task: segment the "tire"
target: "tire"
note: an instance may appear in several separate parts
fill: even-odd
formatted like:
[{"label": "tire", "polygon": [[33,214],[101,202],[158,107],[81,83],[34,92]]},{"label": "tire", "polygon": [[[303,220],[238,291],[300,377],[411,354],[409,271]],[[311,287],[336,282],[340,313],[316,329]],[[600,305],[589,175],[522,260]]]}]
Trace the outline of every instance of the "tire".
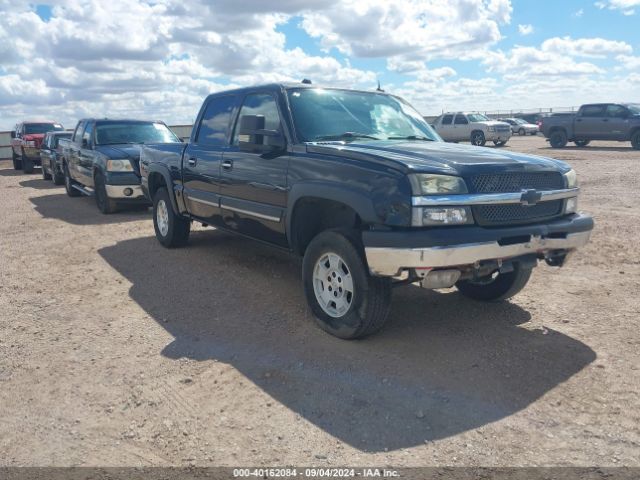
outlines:
[{"label": "tire", "polygon": [[12,158],[13,166],[14,170],[21,170],[22,168],[22,160],[17,156],[13,150],[12,151]]},{"label": "tire", "polygon": [[44,164],[44,162],[43,160],[41,164],[41,168],[42,176],[43,180],[50,180],[52,179],[52,175],[49,173],[47,171]]},{"label": "tire", "polygon": [[526,132],[524,128],[521,128],[518,130],[518,134],[521,136],[525,136],[526,134]]},{"label": "tire", "polygon": [[486,140],[483,132],[479,131],[473,131],[470,138],[470,142],[472,145],[479,146],[484,146],[486,142]]},{"label": "tire", "polygon": [[106,214],[116,213],[118,207],[117,203],[113,199],[109,198],[106,190],[105,179],[101,172],[97,172],[94,179],[96,204],[101,213]]},{"label": "tire", "polygon": [[505,141],[495,141],[493,142],[496,147],[500,147],[504,146],[507,142]]},{"label": "tire", "polygon": [[23,150],[22,155],[22,167],[23,173],[28,174],[29,174],[33,173],[34,167],[33,161],[26,156]]},{"label": "tire", "polygon": [[532,272],[532,268],[524,268],[519,266],[519,264],[514,264],[514,271],[506,273],[499,273],[494,277],[485,282],[473,282],[468,280],[456,282],[456,286],[460,293],[469,298],[480,301],[498,301],[505,300],[515,295],[523,289],[529,280]]},{"label": "tire", "polygon": [[638,130],[634,132],[633,133],[630,140],[631,142],[632,148],[636,150],[640,150],[640,130]]},{"label": "tire", "polygon": [[574,142],[576,146],[581,147],[585,147],[590,144],[590,140],[575,140]]},{"label": "tire", "polygon": [[[371,276],[364,260],[363,250],[354,232],[338,230],[329,230],[320,233],[314,238],[306,249],[303,261],[302,276],[304,290],[307,301],[313,313],[316,324],[322,329],[332,335],[344,339],[353,339],[362,338],[378,331],[386,324],[391,302],[391,279]],[[326,283],[323,275],[327,276]]]},{"label": "tire", "polygon": [[76,183],[70,176],[67,164],[65,163],[63,167],[64,171],[64,179],[65,189],[69,197],[79,197],[81,194],[81,192],[72,187]]},{"label": "tire", "polygon": [[180,216],[175,213],[172,206],[167,189],[163,187],[157,190],[153,199],[153,218],[156,237],[161,244],[167,248],[171,248],[182,247],[188,243],[191,223],[189,219]]},{"label": "tire", "polygon": [[550,145],[554,148],[562,148],[566,146],[568,140],[566,132],[562,130],[555,130],[550,134],[549,139]]},{"label": "tire", "polygon": [[53,183],[56,185],[62,185],[65,183],[65,179],[64,175],[57,171],[58,170],[54,167],[53,166],[52,171]]}]

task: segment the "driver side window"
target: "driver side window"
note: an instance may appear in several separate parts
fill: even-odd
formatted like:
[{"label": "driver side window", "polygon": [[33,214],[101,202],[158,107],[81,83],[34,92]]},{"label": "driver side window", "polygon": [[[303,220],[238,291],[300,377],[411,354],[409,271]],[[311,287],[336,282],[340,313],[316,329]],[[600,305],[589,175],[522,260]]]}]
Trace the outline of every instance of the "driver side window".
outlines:
[{"label": "driver side window", "polygon": [[469,123],[465,115],[463,114],[457,114],[455,118],[454,124],[459,125],[465,125]]},{"label": "driver side window", "polygon": [[263,115],[265,118],[265,130],[280,130],[280,119],[276,103],[274,97],[269,94],[250,94],[245,97],[236,124],[232,144],[236,146],[239,144],[239,130],[240,120],[243,115]]}]

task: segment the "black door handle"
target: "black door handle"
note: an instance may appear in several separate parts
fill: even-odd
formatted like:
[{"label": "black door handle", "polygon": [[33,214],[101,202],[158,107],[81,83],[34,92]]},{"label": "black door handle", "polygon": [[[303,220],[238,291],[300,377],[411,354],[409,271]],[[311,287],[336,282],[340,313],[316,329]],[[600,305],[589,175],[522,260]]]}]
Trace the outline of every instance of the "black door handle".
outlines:
[{"label": "black door handle", "polygon": [[222,162],[222,167],[227,170],[232,168],[233,166],[233,162],[230,160],[226,160]]},{"label": "black door handle", "polygon": [[191,166],[195,166],[197,162],[197,158],[195,157],[190,157],[188,160],[188,165]]}]

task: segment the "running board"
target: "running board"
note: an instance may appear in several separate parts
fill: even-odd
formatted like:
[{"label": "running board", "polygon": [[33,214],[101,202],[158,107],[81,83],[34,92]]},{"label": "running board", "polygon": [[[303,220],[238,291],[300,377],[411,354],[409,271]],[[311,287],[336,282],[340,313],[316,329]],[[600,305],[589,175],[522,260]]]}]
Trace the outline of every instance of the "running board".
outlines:
[{"label": "running board", "polygon": [[88,190],[84,187],[80,185],[76,184],[74,184],[71,186],[85,195],[88,196],[92,196],[94,195],[93,191]]}]

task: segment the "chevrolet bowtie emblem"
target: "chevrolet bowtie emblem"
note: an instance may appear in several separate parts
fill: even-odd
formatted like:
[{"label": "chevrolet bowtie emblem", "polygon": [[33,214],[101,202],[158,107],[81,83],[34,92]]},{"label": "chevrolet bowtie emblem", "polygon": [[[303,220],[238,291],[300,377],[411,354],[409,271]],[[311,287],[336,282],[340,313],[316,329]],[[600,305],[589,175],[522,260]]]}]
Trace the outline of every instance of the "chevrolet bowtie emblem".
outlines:
[{"label": "chevrolet bowtie emblem", "polygon": [[523,190],[521,196],[520,201],[522,205],[527,206],[532,206],[537,204],[542,198],[542,194],[534,189],[529,189],[527,190]]}]

